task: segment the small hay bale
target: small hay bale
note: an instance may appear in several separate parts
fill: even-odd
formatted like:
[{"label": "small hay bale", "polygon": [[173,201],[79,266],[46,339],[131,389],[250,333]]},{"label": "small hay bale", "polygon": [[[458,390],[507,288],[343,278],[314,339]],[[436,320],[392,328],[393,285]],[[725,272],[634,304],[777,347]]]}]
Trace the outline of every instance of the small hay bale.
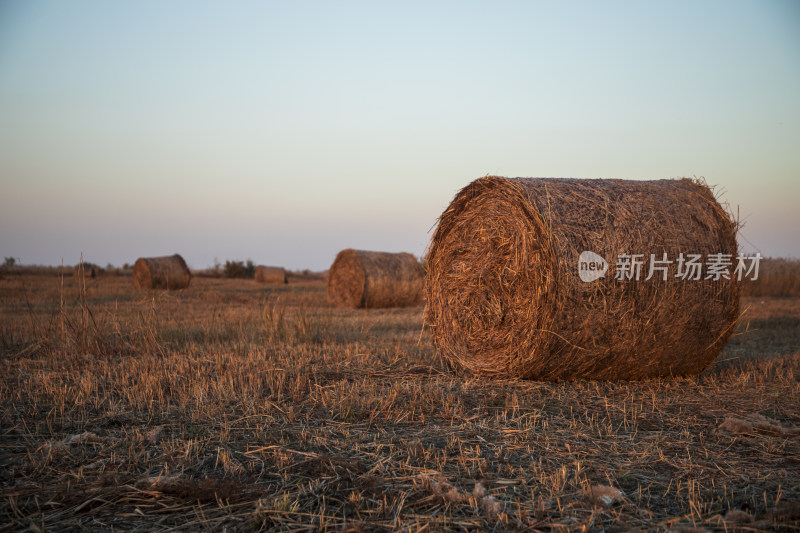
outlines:
[{"label": "small hay bale", "polygon": [[133,280],[136,287],[142,289],[163,289],[174,290],[187,288],[191,279],[191,274],[183,258],[178,253],[171,256],[144,258],[137,259],[133,268]]},{"label": "small hay bale", "polygon": [[99,274],[104,273],[104,269],[101,268],[97,265],[90,263],[80,263],[74,267],[74,277],[95,278]]},{"label": "small hay bale", "polygon": [[[511,179],[489,176],[476,180],[460,191],[440,219],[427,253],[426,318],[436,349],[451,362],[476,374],[535,379],[634,379],[695,374],[703,370],[716,358],[730,336],[738,315],[739,285],[733,272],[737,255],[736,226],[705,184],[690,179],[645,181],[521,178]],[[675,277],[677,265],[668,266],[666,281],[660,271],[645,282],[652,253],[660,261],[664,253],[675,262],[681,254],[701,254],[704,262],[709,254],[732,254],[731,279],[687,280]],[[594,252],[608,263],[606,274],[586,283],[579,274],[579,259],[584,251]],[[646,254],[640,280],[616,279],[620,254]]]},{"label": "small hay bale", "polygon": [[424,280],[424,271],[419,261],[411,253],[393,253],[345,249],[338,253],[329,271],[327,287],[329,301],[338,307],[365,308],[398,307],[418,305],[422,300]]},{"label": "small hay bale", "polygon": [[256,267],[254,278],[256,282],[268,284],[284,284],[288,283],[288,278],[286,270],[280,267],[262,266]]}]

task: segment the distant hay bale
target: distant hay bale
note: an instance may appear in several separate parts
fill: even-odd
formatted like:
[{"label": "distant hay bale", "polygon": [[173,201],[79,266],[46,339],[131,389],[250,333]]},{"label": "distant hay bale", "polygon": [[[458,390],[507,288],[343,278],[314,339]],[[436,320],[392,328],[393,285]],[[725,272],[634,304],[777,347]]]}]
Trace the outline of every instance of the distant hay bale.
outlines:
[{"label": "distant hay bale", "polygon": [[288,283],[288,278],[286,270],[280,267],[258,266],[255,270],[254,280],[260,283],[271,284],[284,284]]},{"label": "distant hay bale", "polygon": [[136,287],[142,289],[163,289],[174,290],[187,288],[191,279],[191,274],[184,260],[178,253],[171,256],[167,256],[137,259],[133,268],[133,280]]},{"label": "distant hay bale", "polygon": [[[477,374],[538,379],[630,379],[695,374],[707,367],[723,349],[738,316],[739,284],[733,272],[737,255],[736,226],[705,184],[688,179],[647,181],[507,178],[486,176],[461,189],[440,219],[427,253],[426,318],[436,349],[453,363]],[[679,254],[701,254],[704,264],[709,254],[732,254],[731,279],[709,279],[691,280],[675,277],[677,264],[663,263],[667,274],[655,269],[653,278],[646,281],[652,253],[659,262],[666,252],[668,260],[678,261]],[[585,250],[608,262],[606,274],[592,281],[581,281],[579,259]],[[616,263],[623,254],[645,254],[640,280],[615,278],[624,271]],[[589,279],[591,263],[584,261],[585,277]]]},{"label": "distant hay bale", "polygon": [[422,299],[424,280],[424,271],[419,261],[411,253],[391,253],[345,249],[338,253],[329,271],[327,288],[329,301],[336,306],[358,308],[400,307],[418,305]]},{"label": "distant hay bale", "polygon": [[103,269],[97,265],[90,263],[80,263],[74,267],[74,276],[78,277],[91,278],[95,278],[96,276],[104,273],[104,269]]}]

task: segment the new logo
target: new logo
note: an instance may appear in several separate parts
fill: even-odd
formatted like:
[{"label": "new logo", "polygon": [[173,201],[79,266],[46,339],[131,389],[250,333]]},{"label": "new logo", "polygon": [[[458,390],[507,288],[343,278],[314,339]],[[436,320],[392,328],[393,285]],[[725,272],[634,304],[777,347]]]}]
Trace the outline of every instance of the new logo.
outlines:
[{"label": "new logo", "polygon": [[608,269],[608,264],[603,257],[591,251],[584,251],[579,255],[578,270],[580,278],[583,282],[591,282],[605,276]]}]

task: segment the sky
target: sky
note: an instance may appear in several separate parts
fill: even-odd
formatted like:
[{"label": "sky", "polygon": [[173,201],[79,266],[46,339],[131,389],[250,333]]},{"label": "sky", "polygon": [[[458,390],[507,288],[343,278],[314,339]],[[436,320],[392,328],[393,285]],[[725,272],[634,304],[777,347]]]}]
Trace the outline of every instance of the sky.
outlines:
[{"label": "sky", "polygon": [[438,218],[459,189],[480,176],[651,179],[703,176],[745,224],[739,237],[741,248],[771,256],[800,257],[800,4],[792,0],[628,2],[463,1],[211,2],[173,0],[136,2],[0,0],[0,255],[28,264],[76,264],[80,257],[99,265],[133,263],[137,257],[181,253],[193,269],[235,259],[296,269],[325,270],[343,248],[424,253]]}]

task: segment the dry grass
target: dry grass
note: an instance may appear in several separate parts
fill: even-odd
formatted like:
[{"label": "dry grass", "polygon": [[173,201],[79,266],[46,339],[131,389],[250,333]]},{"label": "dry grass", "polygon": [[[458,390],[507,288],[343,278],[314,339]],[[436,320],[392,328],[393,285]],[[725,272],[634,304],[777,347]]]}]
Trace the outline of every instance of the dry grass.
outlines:
[{"label": "dry grass", "polygon": [[[544,379],[633,379],[696,374],[708,366],[719,354],[733,330],[738,313],[739,287],[736,275],[718,279],[677,279],[677,264],[654,265],[665,269],[648,272],[652,255],[659,260],[676,261],[681,254],[697,254],[705,260],[711,254],[726,254],[734,263],[737,250],[735,225],[705,184],[686,179],[649,181],[505,178],[487,176],[464,186],[441,217],[427,254],[426,317],[436,347],[447,359],[479,375]],[[608,262],[607,276],[584,283],[578,273],[579,258],[584,251],[593,252]],[[633,279],[619,279],[617,260],[626,254],[641,254],[645,265]]]},{"label": "dry grass", "polygon": [[[744,300],[751,333],[735,336],[719,363],[698,377],[634,382],[536,382],[485,380],[462,376],[435,355],[428,332],[421,333],[421,309],[357,310],[330,308],[323,280],[260,287],[251,281],[199,278],[185,292],[135,292],[129,279],[15,276],[0,281],[0,480],[0,530],[152,530],[209,531],[426,530],[624,531],[628,530],[797,531],[800,525],[800,439],[794,432],[800,425],[800,345],[789,334],[800,314],[800,300]],[[724,422],[731,417],[752,424],[753,431],[731,431]]]}]

